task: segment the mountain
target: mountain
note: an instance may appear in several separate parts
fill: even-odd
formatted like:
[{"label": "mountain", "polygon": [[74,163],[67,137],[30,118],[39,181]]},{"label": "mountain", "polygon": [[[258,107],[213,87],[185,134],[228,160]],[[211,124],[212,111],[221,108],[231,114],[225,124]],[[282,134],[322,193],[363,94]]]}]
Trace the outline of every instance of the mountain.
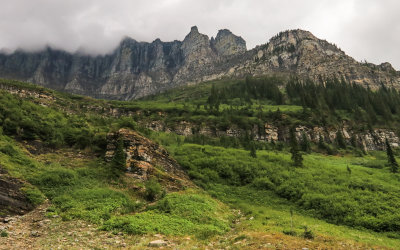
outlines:
[{"label": "mountain", "polygon": [[342,78],[350,82],[355,82],[374,89],[384,84],[400,89],[400,74],[388,63],[377,65],[369,63],[361,63],[348,56],[336,46],[325,41],[317,38],[308,31],[298,30],[291,30],[282,32],[275,36],[266,44],[247,51],[245,40],[226,29],[220,30],[214,39],[200,33],[195,25],[183,41],[162,42],[159,38],[150,43],[137,41],[126,37],[111,54],[102,56],[91,56],[77,52],[72,54],[64,51],[53,49],[49,47],[39,52],[26,52],[19,50],[11,54],[0,54],[0,77],[27,81],[58,90],[100,98],[127,100],[138,98],[163,91],[177,86],[194,84],[203,81],[224,78],[241,78],[247,75],[259,76],[277,72],[288,74],[295,74],[303,78],[310,78],[318,81],[333,77]]}]

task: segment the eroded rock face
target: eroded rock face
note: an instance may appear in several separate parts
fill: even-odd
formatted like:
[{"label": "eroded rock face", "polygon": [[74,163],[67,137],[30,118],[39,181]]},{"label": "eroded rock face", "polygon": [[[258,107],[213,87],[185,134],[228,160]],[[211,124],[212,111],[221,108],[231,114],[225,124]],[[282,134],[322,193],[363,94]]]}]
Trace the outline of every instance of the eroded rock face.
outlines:
[{"label": "eroded rock face", "polygon": [[10,177],[4,169],[0,166],[0,217],[11,215],[21,215],[33,210],[34,206],[28,199],[25,195],[21,190],[21,187],[23,187],[23,182],[15,178]]},{"label": "eroded rock face", "polygon": [[[400,144],[400,139],[395,132],[387,129],[375,129],[371,131],[357,132],[344,125],[340,130],[346,143],[349,145],[356,144],[356,146],[366,151],[375,150],[386,150],[385,141],[387,137],[392,147],[398,147]],[[199,126],[195,124],[185,121],[178,122],[174,127],[169,127],[160,121],[154,121],[143,125],[152,130],[156,131],[173,132],[180,135],[188,136],[196,134],[200,134],[210,137],[216,137],[227,136],[239,138],[247,132],[233,125],[224,130],[216,130],[206,125]],[[254,126],[251,132],[255,141],[276,142],[288,142],[290,139],[290,131],[289,127],[282,127],[276,126],[273,124],[267,123],[262,127]],[[338,128],[310,127],[300,125],[295,128],[296,137],[298,141],[302,141],[304,133],[308,140],[317,144],[322,136],[323,142],[330,143],[336,143]]]},{"label": "eroded rock face", "polygon": [[388,63],[384,63],[380,65],[376,65],[369,63],[361,63],[348,56],[340,49],[335,45],[323,40],[319,39],[309,32],[302,30],[290,30],[279,34],[271,39],[266,45],[256,48],[257,52],[254,55],[255,63],[252,67],[255,75],[260,75],[269,69],[277,71],[289,71],[301,77],[307,77],[319,82],[324,79],[336,77],[339,79],[343,78],[347,81],[357,83],[370,88],[375,89],[381,87],[381,82],[390,87],[400,88],[400,76],[399,72],[394,70],[392,66]]},{"label": "eroded rock face", "polygon": [[123,140],[124,144],[124,150],[126,154],[126,165],[128,174],[135,178],[145,181],[152,177],[156,176],[163,181],[166,187],[170,190],[178,190],[184,187],[192,186],[187,176],[184,172],[179,164],[175,160],[171,158],[166,150],[157,144],[133,131],[128,129],[121,129],[117,132],[108,134],[107,138],[108,142],[106,156],[106,160],[111,160],[114,154],[116,142],[119,138]]},{"label": "eroded rock face", "polygon": [[234,35],[232,32],[226,29],[221,29],[218,33],[215,39],[211,38],[211,44],[215,49],[217,51],[218,55],[227,56],[241,54],[245,53],[247,49],[245,40],[242,37]]},{"label": "eroded rock face", "polygon": [[248,75],[259,76],[276,72],[294,74],[304,78],[308,77],[317,81],[331,77],[343,78],[349,81],[373,88],[378,88],[382,83],[400,89],[400,74],[388,63],[377,65],[369,63],[361,63],[348,56],[336,46],[325,41],[317,38],[308,31],[300,30],[292,30],[281,33],[274,37],[266,44],[247,51],[245,41],[240,37],[225,29],[219,31],[215,39],[209,39],[207,35],[201,34],[196,26],[193,26],[189,34],[181,41],[163,42],[158,39],[150,43],[144,42],[138,42],[130,38],[125,38],[111,54],[100,56],[90,56],[78,52],[73,54],[49,48],[39,52],[31,52],[17,51],[9,55],[0,54],[0,77],[33,82],[53,89],[100,98],[126,100],[138,98],[163,91],[177,86],[194,84],[203,81],[213,80],[221,78],[236,78]]}]

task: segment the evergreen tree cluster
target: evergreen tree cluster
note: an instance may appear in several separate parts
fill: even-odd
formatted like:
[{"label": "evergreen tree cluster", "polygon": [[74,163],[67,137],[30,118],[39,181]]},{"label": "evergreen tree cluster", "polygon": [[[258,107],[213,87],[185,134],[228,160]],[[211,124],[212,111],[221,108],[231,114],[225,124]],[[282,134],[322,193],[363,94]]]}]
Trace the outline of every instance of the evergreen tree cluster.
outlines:
[{"label": "evergreen tree cluster", "polygon": [[302,167],[303,165],[303,157],[300,151],[296,136],[294,127],[290,129],[290,146],[291,158],[293,162],[293,165],[297,167]]},{"label": "evergreen tree cluster", "polygon": [[354,118],[375,124],[380,116],[386,122],[394,120],[396,115],[400,115],[400,92],[393,88],[388,88],[383,85],[377,90],[373,92],[370,88],[365,88],[358,84],[346,82],[344,79],[338,80],[337,78],[329,79],[324,82],[316,83],[310,80],[301,81],[295,78],[291,78],[286,86],[287,97],[290,103],[300,105],[304,107],[322,111],[327,111],[331,113],[336,110],[345,110],[354,113]]},{"label": "evergreen tree cluster", "polygon": [[394,155],[393,151],[389,142],[387,138],[386,138],[385,142],[386,146],[386,151],[388,160],[388,164],[390,167],[391,172],[396,173],[399,171],[399,167]]},{"label": "evergreen tree cluster", "polygon": [[214,85],[212,85],[211,92],[207,102],[208,105],[213,108],[218,109],[220,104],[232,104],[231,100],[236,98],[240,99],[244,103],[251,104],[251,99],[263,100],[264,99],[273,101],[275,104],[279,105],[284,104],[284,95],[277,86],[283,83],[279,78],[275,77],[255,78],[250,77],[246,77],[245,81],[240,81],[235,84],[228,86],[218,87],[218,88]]}]

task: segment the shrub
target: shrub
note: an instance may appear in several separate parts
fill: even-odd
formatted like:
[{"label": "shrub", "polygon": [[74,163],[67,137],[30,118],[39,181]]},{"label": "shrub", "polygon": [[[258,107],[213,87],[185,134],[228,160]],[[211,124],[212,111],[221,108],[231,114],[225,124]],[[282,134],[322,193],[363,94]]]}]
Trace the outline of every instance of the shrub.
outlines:
[{"label": "shrub", "polygon": [[19,153],[9,144],[7,144],[1,147],[0,148],[0,152],[10,156],[15,156]]},{"label": "shrub", "polygon": [[49,170],[42,173],[36,176],[33,180],[34,184],[36,184],[43,188],[47,189],[51,189],[64,186],[72,186],[76,183],[77,179],[77,175],[76,175],[75,171],[68,169],[63,169],[59,169]]},{"label": "shrub", "polygon": [[285,235],[296,236],[297,234],[295,231],[291,230],[283,230],[283,232]]},{"label": "shrub", "polygon": [[126,169],[126,154],[124,150],[124,147],[123,140],[118,138],[115,151],[111,163],[112,171],[111,171],[115,177],[119,177]]},{"label": "shrub", "polygon": [[8,233],[6,230],[1,230],[0,235],[0,237],[8,237],[9,234]]},{"label": "shrub", "polygon": [[147,200],[152,201],[156,200],[160,195],[162,191],[161,185],[154,179],[149,179],[145,184],[145,196]]},{"label": "shrub", "polygon": [[252,186],[259,189],[272,190],[275,188],[275,185],[270,181],[268,177],[258,177],[253,181]]},{"label": "shrub", "polygon": [[314,233],[312,232],[313,231],[307,228],[309,227],[305,226],[304,229],[303,235],[302,233],[303,238],[308,239],[312,239],[310,240],[314,239]]},{"label": "shrub", "polygon": [[45,197],[41,191],[35,187],[30,185],[26,185],[20,189],[22,190],[20,191],[24,192],[29,201],[36,206],[39,205],[44,202],[45,198]]}]

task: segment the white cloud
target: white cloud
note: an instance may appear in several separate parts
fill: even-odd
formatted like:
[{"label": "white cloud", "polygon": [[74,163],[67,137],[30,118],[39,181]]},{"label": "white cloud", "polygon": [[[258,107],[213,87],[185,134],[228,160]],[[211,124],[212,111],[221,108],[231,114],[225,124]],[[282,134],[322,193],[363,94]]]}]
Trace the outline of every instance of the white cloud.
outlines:
[{"label": "white cloud", "polygon": [[198,25],[200,32],[214,37],[219,29],[226,28],[246,39],[249,48],[267,42],[270,37],[283,30],[297,28],[309,30],[317,36],[336,44],[358,60],[366,60],[376,63],[390,61],[396,68],[400,70],[400,50],[396,49],[400,41],[400,23],[397,18],[400,11],[400,3],[395,0],[300,0],[296,1],[290,0],[157,0],[150,1],[125,0],[10,0],[0,8],[0,48],[37,50],[49,45],[72,52],[83,47],[88,53],[103,54],[112,51],[124,36],[129,36],[139,41],[152,41],[157,38],[166,41],[183,39],[192,25]]}]

